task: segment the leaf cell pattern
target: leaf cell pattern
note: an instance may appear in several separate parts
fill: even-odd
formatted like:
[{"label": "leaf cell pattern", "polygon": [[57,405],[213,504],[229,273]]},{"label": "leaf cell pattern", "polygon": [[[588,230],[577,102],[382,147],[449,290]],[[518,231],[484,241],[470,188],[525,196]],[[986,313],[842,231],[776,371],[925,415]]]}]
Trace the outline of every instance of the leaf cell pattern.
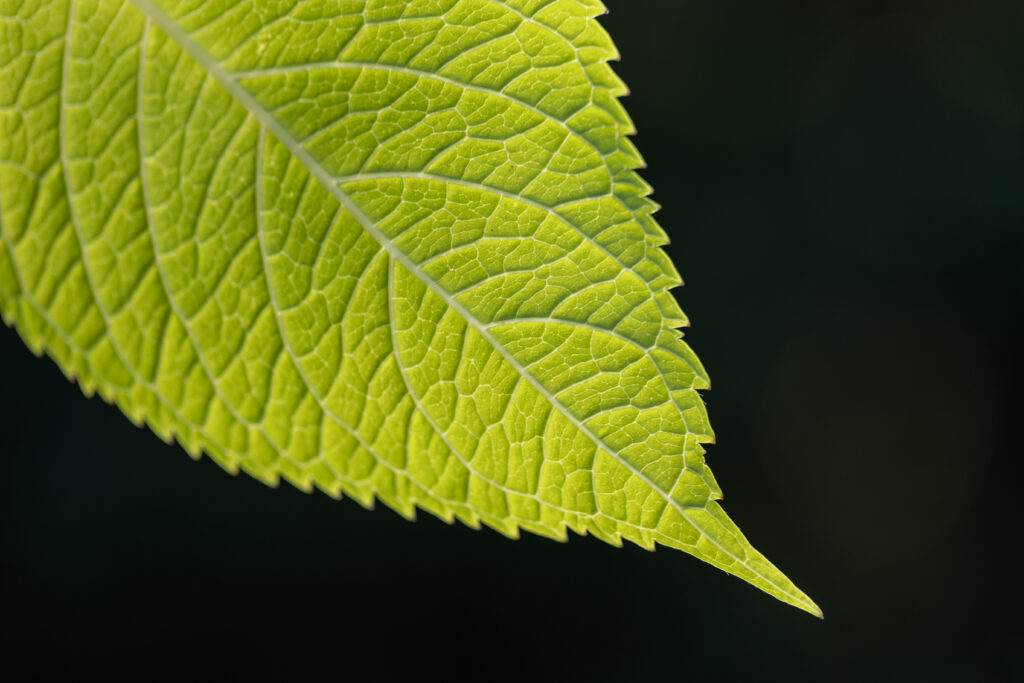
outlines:
[{"label": "leaf cell pattern", "polygon": [[7,0],[0,9],[0,308],[35,353],[49,353],[66,374],[196,457],[203,451],[229,471],[354,498],[369,507],[377,499],[411,519],[417,508],[516,537],[521,529],[564,540],[567,528],[615,543],[661,544],[685,550],[806,611],[818,608],[749,544],[716,502],[722,495],[702,456],[713,435],[698,390],[709,387],[706,373],[677,330],[688,322],[668,289],[680,285],[644,183],[635,171],[643,162],[628,138],[634,128],[617,98],[626,91],[607,63],[618,54],[595,18],[605,10],[597,0],[216,0]]}]

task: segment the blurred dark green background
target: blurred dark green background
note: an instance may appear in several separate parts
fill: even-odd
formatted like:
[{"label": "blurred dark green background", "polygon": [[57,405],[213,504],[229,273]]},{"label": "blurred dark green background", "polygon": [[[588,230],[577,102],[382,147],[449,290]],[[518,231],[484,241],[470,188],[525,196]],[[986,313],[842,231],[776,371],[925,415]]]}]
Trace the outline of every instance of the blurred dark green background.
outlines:
[{"label": "blurred dark green background", "polygon": [[287,677],[312,671],[339,679],[398,676],[525,680],[558,676],[604,680],[1007,680],[1024,674],[1019,563],[1021,344],[1015,330],[1021,307],[1024,217],[1024,3],[719,0],[612,1],[605,23],[624,55],[617,70],[633,90],[627,100],[673,256],[688,285],[677,292],[694,325],[688,336],[714,379],[706,399],[719,439],[708,453],[731,513],[753,542],[820,603],[827,619],[817,621],[680,552],[612,548],[587,537],[560,544],[530,536],[513,543],[492,532],[450,527],[426,515],[412,525],[393,513],[228,476],[207,460],[196,463],[66,381],[50,361],[33,359],[12,330],[0,329],[2,444],[2,655],[5,669],[73,677],[206,673]]}]

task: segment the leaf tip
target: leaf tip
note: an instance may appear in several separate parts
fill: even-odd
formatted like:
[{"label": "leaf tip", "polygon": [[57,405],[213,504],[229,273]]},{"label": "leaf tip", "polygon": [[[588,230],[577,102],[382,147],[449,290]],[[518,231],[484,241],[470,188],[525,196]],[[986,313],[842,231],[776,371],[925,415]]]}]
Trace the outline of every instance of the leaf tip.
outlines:
[{"label": "leaf tip", "polygon": [[[772,566],[777,576],[762,576],[767,580],[766,585],[759,585],[759,582],[750,582],[777,599],[823,620],[823,611],[809,596],[800,589],[787,577]],[[749,581],[749,578],[742,577]]]},{"label": "leaf tip", "polygon": [[824,618],[822,609],[808,596],[801,591],[798,591],[800,599],[792,601],[786,601],[791,605],[821,620],[825,619]]}]

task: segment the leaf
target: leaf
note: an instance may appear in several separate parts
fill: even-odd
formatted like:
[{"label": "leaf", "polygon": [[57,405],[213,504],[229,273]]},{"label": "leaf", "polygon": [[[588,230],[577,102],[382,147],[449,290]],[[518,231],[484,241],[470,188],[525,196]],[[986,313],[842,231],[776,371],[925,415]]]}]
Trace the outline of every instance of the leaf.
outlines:
[{"label": "leaf", "polygon": [[0,310],[35,352],[50,354],[65,373],[167,439],[274,486],[279,479],[372,505],[376,498],[411,519],[416,508],[516,537],[521,529],[564,540],[567,528],[615,543],[662,544],[687,551],[802,609],[820,615],[816,605],[751,546],[718,504],[721,493],[702,455],[713,436],[698,389],[708,388],[707,374],[676,329],[687,322],[669,290],[681,281],[660,246],[668,240],[653,219],[648,187],[633,170],[643,162],[627,138],[633,126],[616,98],[626,91],[607,64],[617,52],[595,18],[604,8],[595,0],[180,1],[40,0],[0,4]]}]

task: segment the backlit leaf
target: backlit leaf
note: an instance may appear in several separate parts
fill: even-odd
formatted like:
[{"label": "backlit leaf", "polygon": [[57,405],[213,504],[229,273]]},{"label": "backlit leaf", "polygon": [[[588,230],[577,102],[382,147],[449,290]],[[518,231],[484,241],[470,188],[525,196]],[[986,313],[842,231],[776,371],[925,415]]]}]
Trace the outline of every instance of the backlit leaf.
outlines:
[{"label": "backlit leaf", "polygon": [[417,508],[516,537],[521,529],[561,539],[569,528],[619,545],[623,537],[649,549],[658,543],[687,551],[798,607],[818,614],[816,606],[748,543],[717,502],[722,493],[704,462],[703,444],[714,439],[698,390],[709,387],[704,369],[676,330],[687,321],[669,290],[681,281],[661,247],[666,241],[636,168],[643,162],[627,138],[633,126],[617,99],[625,90],[606,62],[617,52],[595,18],[604,8],[595,0],[158,0],[6,0],[0,14],[0,309],[34,351],[49,354],[68,375],[197,457],[203,451],[226,469],[373,504],[375,498],[410,518]]}]

